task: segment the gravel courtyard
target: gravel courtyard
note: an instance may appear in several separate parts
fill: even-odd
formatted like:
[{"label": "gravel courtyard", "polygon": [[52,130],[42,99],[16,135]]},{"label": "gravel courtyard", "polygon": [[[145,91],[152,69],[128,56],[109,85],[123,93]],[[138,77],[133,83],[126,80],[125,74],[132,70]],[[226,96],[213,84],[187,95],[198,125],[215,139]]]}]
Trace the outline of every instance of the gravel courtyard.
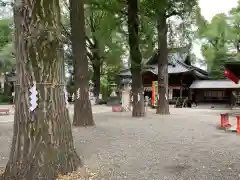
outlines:
[{"label": "gravel courtyard", "polygon": [[[235,180],[240,179],[240,137],[233,133],[229,133],[215,129],[219,121],[219,115],[220,111],[209,110],[177,109],[171,108],[171,115],[167,116],[159,116],[155,114],[153,110],[149,110],[146,117],[141,119],[131,118],[130,113],[118,113],[104,112],[94,114],[95,117],[96,127],[80,128],[73,128],[73,132],[75,141],[75,145],[84,162],[93,172],[98,171],[99,179],[110,180],[120,180],[124,179],[131,180]],[[12,122],[1,122],[0,118],[0,153],[1,157],[0,164],[3,168],[8,160],[9,147],[12,136]],[[3,118],[9,116],[0,116]]]}]

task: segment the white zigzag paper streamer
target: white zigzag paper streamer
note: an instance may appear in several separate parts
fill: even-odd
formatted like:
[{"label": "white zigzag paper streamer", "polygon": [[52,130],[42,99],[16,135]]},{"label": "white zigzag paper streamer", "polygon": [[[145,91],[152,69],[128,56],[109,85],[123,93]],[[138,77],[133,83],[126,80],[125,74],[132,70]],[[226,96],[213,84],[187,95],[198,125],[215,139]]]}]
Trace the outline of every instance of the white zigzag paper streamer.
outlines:
[{"label": "white zigzag paper streamer", "polygon": [[38,93],[36,89],[36,82],[33,82],[33,85],[31,89],[30,90],[30,111],[34,111],[37,107],[38,106],[37,99],[38,101],[37,95]]},{"label": "white zigzag paper streamer", "polygon": [[80,89],[79,87],[77,91],[77,95],[76,99],[79,99],[80,97]]}]

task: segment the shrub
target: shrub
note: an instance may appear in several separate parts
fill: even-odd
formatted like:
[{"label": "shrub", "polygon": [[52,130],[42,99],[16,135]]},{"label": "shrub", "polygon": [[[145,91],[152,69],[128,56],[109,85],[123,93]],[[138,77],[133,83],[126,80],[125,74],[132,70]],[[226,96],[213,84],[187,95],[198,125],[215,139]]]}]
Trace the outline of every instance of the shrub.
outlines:
[{"label": "shrub", "polygon": [[13,97],[11,96],[6,95],[2,94],[0,94],[0,103],[10,103],[10,105],[13,101]]}]

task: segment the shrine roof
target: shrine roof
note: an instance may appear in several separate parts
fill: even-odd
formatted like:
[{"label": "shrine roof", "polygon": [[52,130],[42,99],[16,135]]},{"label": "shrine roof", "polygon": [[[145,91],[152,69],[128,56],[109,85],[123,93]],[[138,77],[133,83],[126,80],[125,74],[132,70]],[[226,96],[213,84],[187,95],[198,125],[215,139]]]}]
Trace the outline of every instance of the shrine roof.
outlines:
[{"label": "shrine roof", "polygon": [[[168,63],[168,73],[171,74],[175,74],[188,72],[193,70],[193,68],[187,65],[176,59],[172,56],[173,57],[169,57],[171,58],[171,62]],[[150,65],[145,67],[143,71],[149,71],[155,74],[159,73],[158,72],[158,65],[156,64],[152,65]]]},{"label": "shrine roof", "polygon": [[[168,56],[168,73],[171,74],[176,74],[183,73],[192,72],[197,76],[203,79],[208,79],[208,75],[207,72],[201,69],[191,65],[187,65],[184,61],[187,59],[188,55],[188,53],[185,53],[175,52],[173,53],[169,53]],[[159,57],[158,53],[155,53],[151,59],[150,57],[150,60],[146,62],[145,66],[143,68],[143,72],[152,72],[152,73],[157,75],[158,71],[158,67],[157,60]],[[131,72],[130,69],[123,69],[119,74],[119,76],[126,77],[126,76],[130,77],[131,76]]]},{"label": "shrine roof", "polygon": [[[185,61],[188,55],[188,52],[183,52],[179,50],[180,51],[172,52],[173,51],[168,52],[168,60],[169,64],[174,63],[175,60],[184,61]],[[158,60],[160,57],[159,58],[160,54],[159,55],[158,51],[155,51],[153,55],[146,63],[146,65],[153,65],[158,64]]]},{"label": "shrine roof", "polygon": [[228,80],[198,80],[194,81],[190,87],[190,89],[235,89],[240,88],[240,84],[236,84],[232,81]]},{"label": "shrine roof", "polygon": [[131,76],[131,73],[129,68],[127,69],[122,70],[119,74],[119,76]]},{"label": "shrine roof", "polygon": [[125,78],[121,80],[121,83],[124,84],[132,83],[132,79],[130,78]]}]

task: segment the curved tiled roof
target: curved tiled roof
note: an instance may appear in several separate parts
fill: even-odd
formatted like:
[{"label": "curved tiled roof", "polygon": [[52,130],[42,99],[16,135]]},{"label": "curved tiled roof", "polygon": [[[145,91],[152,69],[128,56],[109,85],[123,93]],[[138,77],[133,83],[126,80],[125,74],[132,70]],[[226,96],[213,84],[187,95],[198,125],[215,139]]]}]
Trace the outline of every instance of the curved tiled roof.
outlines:
[{"label": "curved tiled roof", "polygon": [[[200,77],[202,79],[208,79],[208,77],[207,72],[198,68],[194,66],[188,65],[185,63],[184,62],[186,59],[188,55],[187,53],[173,52],[175,53],[169,53],[168,56],[168,73],[170,74],[174,74],[190,72],[194,72],[196,76]],[[156,61],[156,58],[157,60],[159,56],[158,53],[155,53],[152,57],[146,64],[147,65],[143,68],[143,72],[152,72],[153,74],[157,74],[158,72],[158,65],[156,64],[151,64],[151,63]],[[130,69],[126,69],[122,71],[121,71],[119,75],[124,77],[127,76],[131,76],[131,74]]]}]

